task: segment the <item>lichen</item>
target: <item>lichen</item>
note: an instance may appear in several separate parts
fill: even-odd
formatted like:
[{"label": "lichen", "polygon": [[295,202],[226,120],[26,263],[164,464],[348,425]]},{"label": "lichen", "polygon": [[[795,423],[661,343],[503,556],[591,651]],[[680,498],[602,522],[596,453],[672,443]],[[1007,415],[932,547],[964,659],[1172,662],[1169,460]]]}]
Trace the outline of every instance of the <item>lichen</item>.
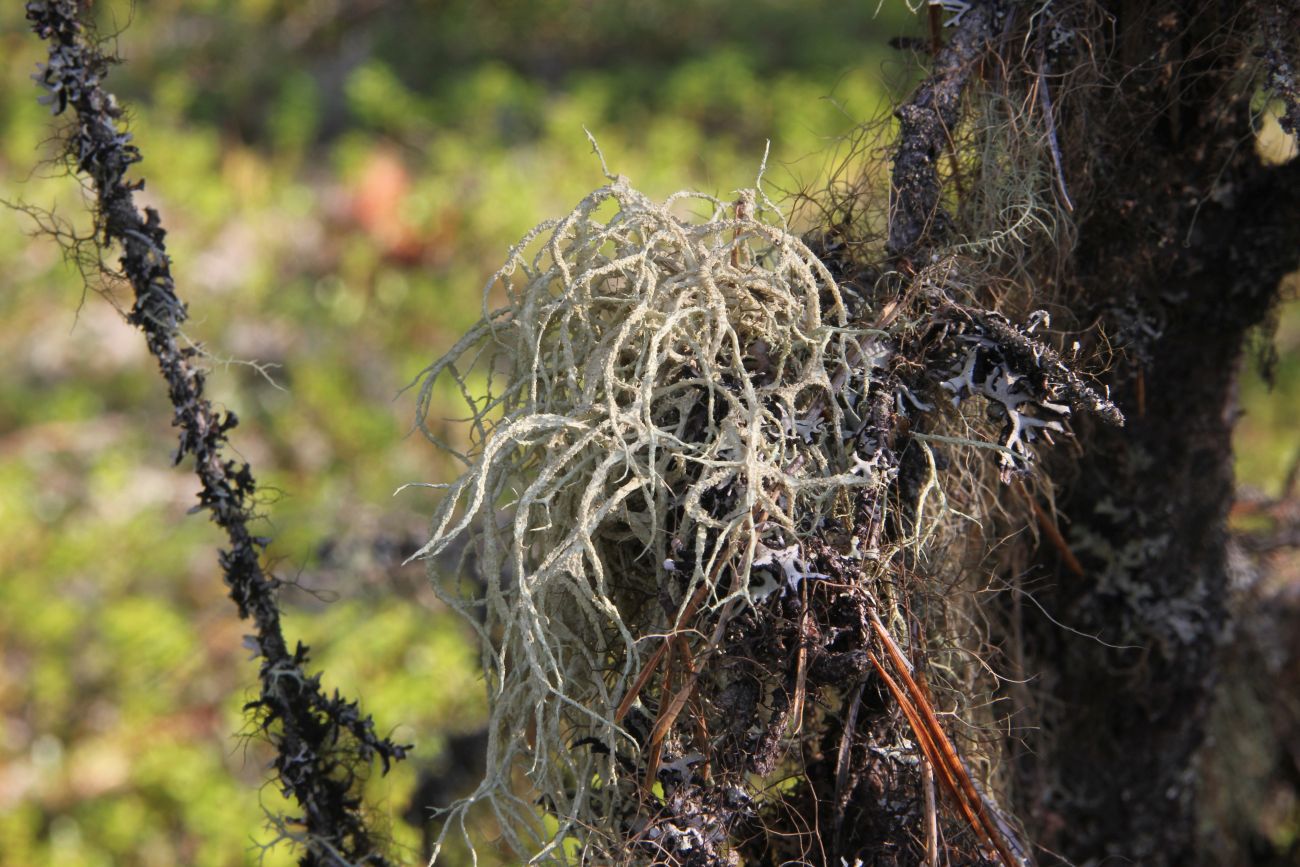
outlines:
[{"label": "lichen", "polygon": [[[520,853],[563,861],[566,836],[607,847],[626,833],[627,772],[616,759],[643,746],[615,712],[648,658],[654,640],[677,625],[694,599],[703,611],[732,613],[830,576],[816,570],[804,542],[855,492],[885,488],[893,466],[863,434],[867,397],[882,350],[873,332],[851,322],[845,293],[803,241],[778,224],[760,192],[742,191],[734,205],[701,194],[678,194],[656,204],[618,177],[581,201],[568,216],[541,224],[518,244],[485,289],[485,301],[506,300],[422,376],[421,406],[427,408],[442,377],[451,377],[472,408],[473,444],[434,521],[432,536],[417,556],[434,558],[463,536],[472,536],[485,595],[468,601],[444,583],[445,598],[468,615],[482,636],[491,707],[487,780],[455,814],[480,801],[492,804],[509,843]],[[511,768],[522,767],[560,823],[552,832],[510,787]],[[702,203],[702,219],[678,215]]]}]

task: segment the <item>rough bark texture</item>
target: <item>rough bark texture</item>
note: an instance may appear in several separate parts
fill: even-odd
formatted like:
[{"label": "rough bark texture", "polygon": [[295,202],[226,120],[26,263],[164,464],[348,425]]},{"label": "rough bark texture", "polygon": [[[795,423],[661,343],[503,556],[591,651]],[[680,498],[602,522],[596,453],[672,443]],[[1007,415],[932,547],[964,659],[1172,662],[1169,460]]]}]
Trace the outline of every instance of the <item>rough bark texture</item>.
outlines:
[{"label": "rough bark texture", "polygon": [[1053,590],[1038,597],[1050,611],[1067,612],[1071,626],[1125,650],[1043,624],[1033,628],[1027,672],[1043,677],[1044,745],[1024,763],[1047,798],[1035,805],[1040,845],[1075,862],[1178,864],[1197,862],[1197,760],[1216,677],[1216,655],[1227,617],[1228,579],[1225,520],[1233,495],[1231,439],[1234,384],[1248,331],[1261,322],[1275,300],[1280,277],[1296,268],[1300,239],[1300,163],[1270,169],[1257,158],[1248,137],[1250,86],[1239,59],[1256,20],[1233,3],[1121,3],[1113,36],[1113,100],[1095,122],[1092,209],[1080,220],[1074,303],[1081,318],[1097,315],[1126,353],[1106,378],[1130,422],[1124,429],[1097,427],[1080,437],[1085,449],[1075,478],[1058,501],[1071,521],[1070,544],[1086,570],[1082,580],[1062,574]]},{"label": "rough bark texture", "polygon": [[1034,681],[1027,713],[1042,726],[1019,755],[1021,809],[1042,860],[1051,863],[1195,864],[1206,850],[1198,839],[1199,764],[1229,610],[1226,516],[1233,498],[1231,438],[1235,382],[1246,340],[1276,302],[1280,278],[1300,265],[1300,163],[1270,168],[1256,156],[1250,134],[1253,90],[1261,83],[1282,100],[1281,121],[1290,130],[1296,122],[1294,3],[1143,2],[1073,3],[1019,10],[994,3],[972,5],[912,99],[898,110],[899,140],[894,162],[888,250],[904,266],[925,261],[952,234],[939,159],[952,144],[974,67],[993,39],[996,65],[1014,69],[1018,41],[1039,43],[1037,95],[1052,118],[1046,44],[1085,38],[1098,85],[1061,95],[1048,133],[1063,200],[1067,177],[1077,183],[1076,246],[1055,271],[1074,322],[1093,326],[1115,354],[1103,381],[1128,421],[1122,428],[1103,412],[1076,426],[1082,453],[1078,460],[1057,458],[1051,470],[1073,557],[1056,550],[1043,559],[1057,579],[1034,596],[1045,609],[1064,617],[1073,632],[1037,615],[1014,614],[1009,640],[1023,652],[1021,675]]},{"label": "rough bark texture", "polygon": [[939,206],[942,189],[935,165],[953,145],[953,133],[961,116],[965,86],[982,54],[986,51],[996,23],[1003,14],[1003,3],[977,3],[963,13],[950,41],[936,55],[931,73],[911,98],[895,112],[899,122],[898,144],[893,163],[888,248],[893,256],[913,255],[922,243],[932,244],[941,240],[947,232],[949,219]]},{"label": "rough bark texture", "polygon": [[1282,128],[1293,135],[1300,132],[1300,82],[1297,78],[1296,61],[1288,45],[1289,41],[1294,43],[1295,34],[1300,28],[1300,9],[1295,4],[1280,1],[1265,5],[1260,11],[1263,21],[1263,55],[1265,66],[1265,82],[1272,95],[1282,100],[1283,108],[1279,118]]}]

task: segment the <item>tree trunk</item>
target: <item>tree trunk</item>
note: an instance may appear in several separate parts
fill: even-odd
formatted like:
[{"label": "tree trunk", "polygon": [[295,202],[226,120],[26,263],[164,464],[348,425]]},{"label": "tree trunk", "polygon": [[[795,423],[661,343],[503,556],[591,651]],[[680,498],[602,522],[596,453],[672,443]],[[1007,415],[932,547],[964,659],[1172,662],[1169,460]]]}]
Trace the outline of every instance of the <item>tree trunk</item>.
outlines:
[{"label": "tree trunk", "polygon": [[1087,144],[1071,152],[1092,165],[1066,164],[1065,175],[1091,173],[1093,188],[1080,220],[1070,283],[1077,320],[1094,321],[1122,353],[1104,379],[1129,420],[1123,429],[1090,424],[1078,432],[1083,455],[1056,499],[1069,521],[1068,542],[1085,573],[1079,578],[1049,563],[1059,574],[1035,599],[1076,632],[1026,614],[1026,675],[1039,677],[1036,714],[1044,726],[1018,764],[1036,803],[1024,804],[1042,850],[1079,864],[1121,857],[1124,863],[1177,864],[1197,862],[1198,752],[1204,741],[1229,593],[1225,521],[1233,496],[1231,437],[1234,391],[1246,339],[1275,303],[1280,279],[1296,266],[1300,241],[1300,162],[1270,168],[1256,154],[1251,134],[1252,44],[1260,17],[1283,13],[1267,4],[1124,2],[1094,48],[1110,56],[1106,77],[1115,84],[1099,99],[1064,105],[1063,111],[1086,112]]}]

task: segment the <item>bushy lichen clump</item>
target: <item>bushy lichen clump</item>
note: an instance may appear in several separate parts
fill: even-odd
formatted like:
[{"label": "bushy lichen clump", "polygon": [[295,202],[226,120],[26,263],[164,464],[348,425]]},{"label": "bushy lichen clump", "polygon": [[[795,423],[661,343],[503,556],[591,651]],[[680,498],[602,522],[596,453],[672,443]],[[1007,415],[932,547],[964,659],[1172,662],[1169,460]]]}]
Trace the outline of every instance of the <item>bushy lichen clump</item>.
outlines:
[{"label": "bushy lichen clump", "polygon": [[[615,713],[662,634],[672,631],[690,600],[703,612],[752,604],[816,576],[801,543],[808,533],[849,502],[846,492],[885,485],[892,472],[862,420],[871,376],[887,355],[876,334],[852,324],[855,304],[799,238],[762,217],[775,211],[759,192],[745,191],[734,204],[689,192],[655,204],[620,177],[587,197],[566,217],[540,224],[517,245],[486,288],[485,303],[504,295],[505,301],[423,375],[422,418],[442,377],[453,378],[471,408],[473,437],[462,477],[450,487],[421,556],[436,557],[467,536],[486,592],[469,601],[444,585],[446,594],[481,630],[492,711],[488,778],[471,800],[493,804],[511,845],[532,853],[570,834],[599,836],[601,817],[613,817],[620,784],[636,785],[615,757],[641,749]],[[522,766],[561,824],[557,832],[543,830],[530,803],[513,795],[508,775]],[[708,215],[694,220],[677,214],[700,204]]]}]

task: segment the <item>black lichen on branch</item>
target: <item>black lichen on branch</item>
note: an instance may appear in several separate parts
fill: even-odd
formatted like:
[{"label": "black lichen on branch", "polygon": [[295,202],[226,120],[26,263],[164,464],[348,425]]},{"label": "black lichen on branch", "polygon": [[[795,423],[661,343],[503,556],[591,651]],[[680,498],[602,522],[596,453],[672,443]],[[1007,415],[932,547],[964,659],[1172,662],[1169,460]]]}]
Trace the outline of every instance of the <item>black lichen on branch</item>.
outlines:
[{"label": "black lichen on branch", "polygon": [[26,4],[26,16],[36,34],[49,44],[49,58],[34,77],[49,93],[41,100],[59,115],[71,108],[74,120],[66,138],[66,155],[72,168],[90,181],[95,198],[96,243],[103,249],[120,244],[120,269],[112,274],[130,284],[135,300],[127,319],[142,331],[168,385],[175,426],[180,429],[176,463],[192,454],[200,484],[199,505],[225,533],[230,546],[218,556],[224,577],[242,619],[253,619],[261,664],[259,697],[247,705],[278,754],[273,763],[282,793],[296,802],[302,815],[271,817],[280,837],[301,844],[300,865],[390,865],[367,824],[358,792],[365,771],[377,756],[386,773],[392,761],[402,759],[409,748],[376,735],[371,717],[361,715],[356,702],[322,692],[319,674],[307,675],[308,648],[299,642],[291,653],[282,633],[277,597],[280,582],[263,568],[261,555],[269,540],[250,531],[255,482],[248,464],[226,458],[222,449],[238,420],[233,413],[217,411],[204,395],[204,372],[193,363],[198,350],[180,345],[177,332],[188,312],[176,294],[159,214],[150,207],[141,214],[133,199],[144,181],[128,179],[128,170],[142,157],[121,125],[123,111],[102,85],[112,61],[99,48],[80,19],[77,0],[35,0]]},{"label": "black lichen on branch", "polygon": [[1072,409],[1081,413],[1091,413],[1110,425],[1120,426],[1124,425],[1124,415],[1112,401],[1087,384],[1081,376],[1067,365],[1056,350],[1047,343],[1032,336],[1027,328],[1015,326],[996,313],[948,303],[943,311],[956,320],[965,322],[986,339],[992,342],[1008,360],[1018,374],[1030,378],[1036,386],[1037,398],[1063,401]]}]

